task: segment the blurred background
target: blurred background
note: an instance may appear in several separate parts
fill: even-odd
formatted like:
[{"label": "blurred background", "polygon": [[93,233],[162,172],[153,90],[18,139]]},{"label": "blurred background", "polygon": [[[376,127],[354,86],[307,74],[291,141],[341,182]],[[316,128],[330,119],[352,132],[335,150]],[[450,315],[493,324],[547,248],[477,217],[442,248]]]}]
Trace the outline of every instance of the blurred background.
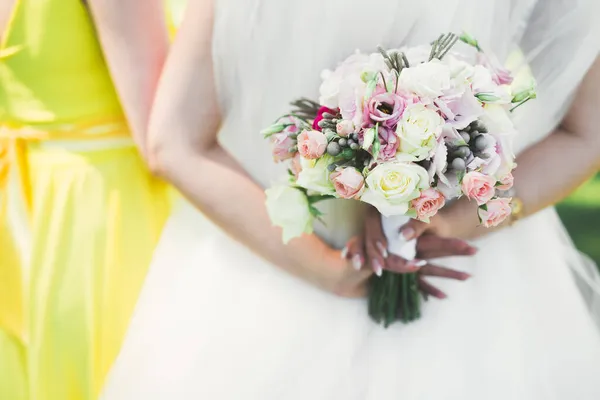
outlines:
[{"label": "blurred background", "polygon": [[595,261],[598,266],[600,264],[600,173],[582,186],[567,199],[556,207],[565,225],[579,250],[587,254]]}]

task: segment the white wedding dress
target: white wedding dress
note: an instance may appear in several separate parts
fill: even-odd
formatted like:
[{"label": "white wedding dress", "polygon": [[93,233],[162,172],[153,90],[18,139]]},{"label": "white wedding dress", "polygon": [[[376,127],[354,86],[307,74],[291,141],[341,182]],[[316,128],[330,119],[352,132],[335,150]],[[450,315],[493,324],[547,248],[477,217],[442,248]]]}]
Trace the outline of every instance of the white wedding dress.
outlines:
[{"label": "white wedding dress", "polygon": [[[369,321],[365,300],[346,300],[321,291],[267,263],[228,236],[185,201],[175,211],[163,235],[121,353],[106,383],[103,400],[205,399],[224,400],[600,400],[600,336],[594,322],[599,281],[594,269],[575,251],[553,209],[548,209],[475,243],[481,251],[473,257],[439,261],[474,275],[468,282],[431,280],[449,294],[448,300],[425,302],[422,319],[410,325],[395,324],[387,330]],[[539,99],[521,108],[516,116],[522,135],[517,144],[519,151],[545,137],[562,118],[570,95],[598,53],[598,38],[595,1],[467,0],[217,0],[214,52],[218,91],[224,117],[219,140],[261,185],[267,186],[285,172],[272,164],[268,143],[257,133],[287,109],[289,101],[301,96],[316,97],[321,69],[332,67],[356,48],[372,52],[379,43],[388,47],[429,42],[441,32],[467,30],[502,59],[516,46],[520,46],[539,81]],[[349,201],[332,201],[324,205],[328,229],[321,227],[319,234],[339,248],[360,226],[360,207]],[[547,155],[566,165],[559,153]]]}]

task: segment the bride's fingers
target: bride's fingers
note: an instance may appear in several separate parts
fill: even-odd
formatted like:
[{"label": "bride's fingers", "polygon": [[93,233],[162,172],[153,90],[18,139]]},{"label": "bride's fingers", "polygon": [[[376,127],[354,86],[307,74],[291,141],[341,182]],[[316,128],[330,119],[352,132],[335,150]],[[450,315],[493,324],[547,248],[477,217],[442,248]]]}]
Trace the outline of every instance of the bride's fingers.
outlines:
[{"label": "bride's fingers", "polygon": [[415,219],[411,219],[411,220],[399,228],[399,234],[404,240],[409,241],[416,238],[420,237],[430,226],[430,225],[424,222]]},{"label": "bride's fingers", "polygon": [[424,260],[415,259],[410,261],[405,260],[405,259],[394,254],[391,254],[386,260],[385,269],[393,272],[400,273],[411,273],[419,271],[423,267],[427,264]]},{"label": "bride's fingers", "polygon": [[363,242],[364,242],[362,237],[354,237],[349,240],[344,248],[341,252],[341,257],[351,262],[352,266],[357,270],[359,270],[364,266],[365,262],[365,254]]},{"label": "bride's fingers", "polygon": [[428,264],[421,268],[419,273],[424,276],[432,276],[464,281],[470,278],[471,276],[470,274],[452,269],[440,266],[433,264]]},{"label": "bride's fingers", "polygon": [[368,260],[375,273],[379,276],[382,274],[385,263],[385,259],[388,257],[387,242],[381,223],[381,215],[373,208],[367,213],[367,217],[365,220],[365,244]]},{"label": "bride's fingers", "polygon": [[418,283],[420,290],[426,294],[426,295],[430,295],[434,297],[439,299],[443,299],[447,298],[447,295],[443,292],[434,286],[429,283],[424,279],[420,276]]},{"label": "bride's fingers", "polygon": [[436,235],[431,235],[427,234],[420,237],[417,243],[417,256],[423,259],[429,259],[453,256],[470,256],[477,253],[477,249],[469,244],[465,241],[458,239],[441,237]]}]

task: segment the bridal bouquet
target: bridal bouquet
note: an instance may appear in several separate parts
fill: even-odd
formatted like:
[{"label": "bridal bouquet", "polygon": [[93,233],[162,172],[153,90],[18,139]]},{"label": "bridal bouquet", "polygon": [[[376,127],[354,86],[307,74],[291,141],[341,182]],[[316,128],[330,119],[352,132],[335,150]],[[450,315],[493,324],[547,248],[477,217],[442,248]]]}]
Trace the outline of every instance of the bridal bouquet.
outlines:
[{"label": "bridal bouquet", "polygon": [[[282,227],[284,242],[304,233],[311,233],[313,223],[321,214],[314,203],[330,198],[353,199],[373,205],[381,213],[391,252],[408,257],[398,245],[398,229],[412,217],[427,222],[450,200],[465,196],[479,205],[478,213],[482,226],[495,227],[511,214],[511,199],[500,195],[500,190],[508,190],[512,185],[515,163],[510,139],[517,133],[509,115],[512,110],[536,96],[534,80],[516,90],[510,72],[499,66],[493,56],[484,53],[475,39],[465,34],[460,37],[451,33],[439,37],[432,45],[390,50],[379,49],[379,53],[351,55],[334,70],[323,71],[319,102],[301,98],[291,104],[295,108],[261,133],[271,141],[275,162],[289,162],[290,184],[266,190],[268,212],[274,224]],[[369,298],[369,313],[374,320],[387,326],[398,319],[408,322],[420,317],[420,301],[415,274],[397,274],[387,271],[376,271]],[[460,41],[464,51],[454,51]]]}]

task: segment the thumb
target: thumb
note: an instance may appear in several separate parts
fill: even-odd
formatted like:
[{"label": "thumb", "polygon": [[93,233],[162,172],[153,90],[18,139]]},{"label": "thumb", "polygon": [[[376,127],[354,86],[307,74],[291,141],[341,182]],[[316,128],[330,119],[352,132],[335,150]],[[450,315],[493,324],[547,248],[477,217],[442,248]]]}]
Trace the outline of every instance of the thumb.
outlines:
[{"label": "thumb", "polygon": [[409,241],[417,238],[424,234],[427,229],[429,228],[429,224],[415,219],[411,219],[411,220],[399,228],[400,237],[407,241]]}]

